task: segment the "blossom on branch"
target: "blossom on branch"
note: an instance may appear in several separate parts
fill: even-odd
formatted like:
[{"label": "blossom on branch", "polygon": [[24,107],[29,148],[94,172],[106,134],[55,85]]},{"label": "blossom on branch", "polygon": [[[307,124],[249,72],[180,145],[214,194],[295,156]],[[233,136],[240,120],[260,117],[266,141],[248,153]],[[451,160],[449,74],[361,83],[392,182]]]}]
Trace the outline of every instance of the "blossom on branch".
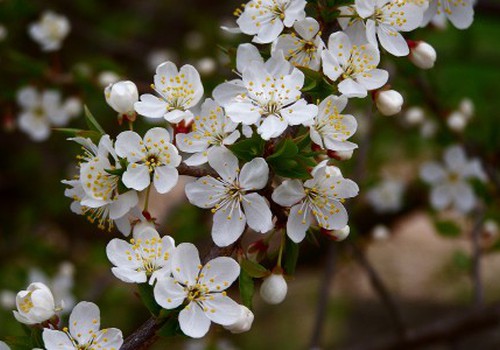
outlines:
[{"label": "blossom on branch", "polygon": [[13,312],[17,321],[27,325],[39,324],[49,320],[55,315],[57,310],[52,292],[50,290],[46,285],[40,282],[30,283],[27,289],[19,292],[16,297],[16,306],[17,310]]},{"label": "blossom on branch", "polygon": [[188,336],[195,338],[201,338],[208,332],[211,322],[225,326],[234,325],[241,317],[240,305],[228,297],[225,290],[238,278],[240,271],[238,263],[233,259],[226,257],[217,257],[203,266],[201,264],[197,248],[189,243],[182,243],[175,250],[172,257],[172,277],[158,280],[154,288],[154,296],[157,303],[165,309],[174,309],[184,304],[185,305],[179,313],[179,322],[181,330]]},{"label": "blossom on branch", "polygon": [[71,314],[69,320],[69,330],[66,326],[62,331],[45,328],[42,335],[44,344],[46,350],[69,350],[74,349],[76,350],[87,349],[119,350],[123,343],[123,338],[122,333],[119,329],[113,328],[104,329],[100,330],[100,310],[96,304],[89,302],[81,302],[76,305]]},{"label": "blossom on branch", "polygon": [[162,194],[170,191],[177,183],[179,174],[176,168],[181,162],[181,158],[175,146],[170,143],[171,138],[167,129],[159,127],[155,127],[147,131],[143,138],[133,131],[124,131],[118,135],[115,146],[116,152],[119,156],[127,159],[128,163],[127,170],[123,173],[122,180],[126,187],[141,191],[150,185],[152,176],[152,181],[157,191]]},{"label": "blossom on branch", "polygon": [[158,119],[163,118],[169,122],[176,123],[192,117],[192,113],[189,109],[193,107],[199,102],[203,95],[204,91],[199,74],[193,66],[189,65],[184,65],[178,70],[175,64],[171,62],[164,62],[157,67],[152,86],[158,96],[151,94],[144,94],[140,96],[140,101],[135,103],[135,111],[141,115],[149,118]]},{"label": "blossom on branch", "polygon": [[291,240],[297,243],[302,241],[305,237],[307,231],[315,218],[320,227],[327,230],[338,230],[344,228],[347,224],[348,220],[348,216],[347,212],[342,204],[345,198],[351,198],[358,194],[359,189],[356,183],[351,180],[343,178],[339,169],[334,167],[321,164],[312,172],[313,178],[304,182],[296,179],[290,180],[286,180],[273,191],[272,199],[277,203],[286,207],[291,207],[287,222],[286,229],[287,233]]},{"label": "blossom on branch", "polygon": [[152,286],[156,280],[169,276],[171,271],[170,265],[172,252],[175,248],[175,244],[173,238],[169,236],[160,237],[157,231],[149,224],[138,225],[134,228],[133,237],[129,243],[121,239],[114,239],[109,242],[106,248],[106,252],[109,260],[116,266],[112,268],[113,274],[119,279],[127,283],[144,283],[149,281]]},{"label": "blossom on branch", "polygon": [[256,158],[244,165],[240,170],[237,158],[227,148],[213,148],[208,155],[208,162],[213,169],[217,171],[220,177],[205,176],[192,183],[187,184],[185,188],[186,195],[191,203],[201,208],[211,208],[214,215],[212,230],[212,237],[216,245],[223,247],[234,243],[243,233],[247,223],[253,229],[258,232],[265,233],[273,228],[272,215],[269,205],[263,197],[254,191],[264,188],[268,182],[269,168],[264,158]]},{"label": "blossom on branch", "polygon": [[176,145],[182,151],[189,153],[195,153],[184,161],[187,165],[192,166],[203,164],[208,160],[207,156],[210,148],[233,144],[240,136],[240,132],[236,129],[238,124],[233,122],[218,103],[211,99],[206,99],[201,108],[201,112],[194,117],[191,127],[192,131],[186,134],[181,133],[176,135]]},{"label": "blossom on branch", "polygon": [[70,29],[70,23],[66,17],[47,10],[42,15],[39,21],[30,25],[29,29],[29,33],[32,39],[36,41],[41,47],[43,51],[56,51],[61,48],[62,42],[69,33]]}]

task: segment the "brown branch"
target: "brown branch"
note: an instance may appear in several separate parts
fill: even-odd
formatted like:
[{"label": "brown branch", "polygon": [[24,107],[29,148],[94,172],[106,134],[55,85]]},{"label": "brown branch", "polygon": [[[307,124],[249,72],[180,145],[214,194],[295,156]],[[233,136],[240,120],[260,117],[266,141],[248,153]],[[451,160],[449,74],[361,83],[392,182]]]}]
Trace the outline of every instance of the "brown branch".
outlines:
[{"label": "brown branch", "polygon": [[155,317],[151,317],[133,333],[125,339],[124,343],[120,349],[121,350],[140,350],[147,349],[156,341],[158,337],[156,333],[161,327],[166,320],[159,320]]},{"label": "brown branch", "polygon": [[219,177],[219,176],[216,172],[209,168],[201,167],[192,167],[188,166],[184,163],[181,163],[177,168],[179,175],[182,175],[196,177],[211,176],[215,178]]},{"label": "brown branch", "polygon": [[436,321],[424,326],[408,330],[404,338],[390,338],[372,342],[368,345],[359,346],[348,348],[351,350],[379,350],[420,349],[424,346],[437,343],[458,339],[491,328],[500,326],[500,303],[495,304],[478,308],[457,316],[456,315]]}]

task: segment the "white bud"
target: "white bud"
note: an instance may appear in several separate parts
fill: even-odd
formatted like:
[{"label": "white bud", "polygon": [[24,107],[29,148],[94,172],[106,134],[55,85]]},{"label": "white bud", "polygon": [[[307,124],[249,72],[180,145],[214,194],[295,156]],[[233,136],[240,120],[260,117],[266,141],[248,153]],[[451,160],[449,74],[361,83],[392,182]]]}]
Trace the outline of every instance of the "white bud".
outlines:
[{"label": "white bud", "polygon": [[213,74],[216,70],[217,66],[217,64],[215,60],[209,57],[206,57],[201,59],[196,63],[196,67],[200,74],[203,75],[209,75]]},{"label": "white bud", "polygon": [[4,291],[0,291],[0,306],[5,309],[8,310],[15,308],[16,304],[16,294],[13,292],[6,290],[2,290]]},{"label": "white bud", "polygon": [[405,121],[410,125],[417,125],[421,124],[424,120],[425,118],[425,114],[424,110],[420,107],[415,106],[407,109],[405,115]]},{"label": "white bud", "polygon": [[411,50],[409,56],[410,61],[416,66],[422,69],[429,69],[433,67],[437,58],[437,54],[435,50],[432,46],[425,42],[419,40]]},{"label": "white bud", "polygon": [[224,326],[224,328],[228,330],[232,333],[237,334],[249,331],[251,329],[254,319],[254,315],[251,310],[249,310],[246,306],[242,305],[238,305],[240,306],[240,315],[237,321],[234,323],[230,325]]},{"label": "white bud", "polygon": [[378,240],[386,240],[390,235],[390,231],[387,226],[380,224],[376,226],[373,229],[371,234],[372,234],[373,239]]},{"label": "white bud", "polygon": [[261,286],[260,290],[260,294],[262,298],[266,303],[271,304],[278,304],[284,301],[287,294],[287,284],[282,274],[276,274],[274,273],[269,276],[265,278]]},{"label": "white bud", "polygon": [[107,86],[105,90],[105,94],[106,102],[117,112],[122,115],[129,115],[135,113],[134,108],[134,103],[138,101],[138,91],[136,86],[133,82],[129,81],[121,81],[114,84]]},{"label": "white bud", "polygon": [[98,82],[101,87],[106,87],[111,84],[113,84],[119,81],[120,80],[120,76],[114,72],[112,71],[102,71],[98,76]]},{"label": "white bud", "polygon": [[313,177],[320,169],[325,168],[325,172],[327,175],[335,177],[342,176],[341,170],[337,167],[332,165],[328,165],[329,159],[325,159],[318,164],[312,169],[311,174]]},{"label": "white bud", "polygon": [[475,112],[475,108],[474,104],[472,100],[468,98],[465,98],[461,100],[459,106],[459,110],[467,119],[471,118],[474,114]]},{"label": "white bud", "polygon": [[464,115],[464,114],[459,111],[455,111],[450,114],[447,119],[447,124],[449,128],[453,131],[458,132],[462,132],[465,128],[467,124],[467,119]]},{"label": "white bud", "polygon": [[498,235],[499,231],[499,228],[497,222],[491,219],[489,219],[485,221],[483,226],[483,230],[486,235],[490,237],[494,237]]},{"label": "white bud", "polygon": [[337,230],[327,231],[329,236],[334,240],[337,241],[342,241],[346,239],[349,236],[350,232],[350,227],[351,226],[347,225],[345,227],[339,230]]},{"label": "white bud", "polygon": [[434,136],[436,134],[438,126],[437,125],[433,120],[426,120],[422,125],[420,131],[422,137],[426,138],[430,138]]},{"label": "white bud", "polygon": [[0,350],[11,350],[11,349],[5,342],[1,341],[0,342]]},{"label": "white bud", "polygon": [[394,90],[385,90],[377,93],[375,98],[375,102],[378,109],[381,114],[387,116],[391,116],[396,114],[400,112],[403,104],[404,100],[401,94]]},{"label": "white bud", "polygon": [[29,285],[27,289],[19,292],[16,297],[16,303],[17,311],[13,311],[14,315],[18,322],[28,325],[32,325],[42,323],[50,319],[55,315],[56,309],[54,298],[51,291],[45,284],[38,282]]},{"label": "white bud", "polygon": [[82,111],[82,103],[79,98],[75,97],[69,97],[65,102],[63,106],[63,108],[70,117],[75,117],[79,115]]},{"label": "white bud", "polygon": [[329,151],[328,154],[330,157],[340,161],[343,161],[351,159],[353,155],[354,150],[345,150],[343,151]]}]

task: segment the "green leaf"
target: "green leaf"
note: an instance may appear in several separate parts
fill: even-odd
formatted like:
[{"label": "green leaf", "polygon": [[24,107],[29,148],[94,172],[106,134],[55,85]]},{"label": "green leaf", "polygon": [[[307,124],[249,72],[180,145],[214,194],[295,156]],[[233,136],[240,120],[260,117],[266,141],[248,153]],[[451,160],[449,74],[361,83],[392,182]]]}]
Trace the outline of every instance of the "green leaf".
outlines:
[{"label": "green leaf", "polygon": [[445,237],[456,237],[460,236],[461,232],[461,228],[454,222],[450,220],[436,220],[434,223],[435,227],[439,234]]},{"label": "green leaf", "polygon": [[291,240],[287,237],[286,239],[284,255],[284,262],[283,267],[285,271],[288,275],[293,275],[295,272],[299,254],[299,245]]},{"label": "green leaf", "polygon": [[241,270],[239,278],[239,287],[240,295],[243,305],[244,305],[250,309],[252,309],[252,301],[255,290],[253,278],[247,273],[246,274],[245,270]]},{"label": "green leaf", "polygon": [[[5,339],[1,339],[3,340],[10,346],[11,350],[30,350],[34,348],[34,344],[32,342],[31,338],[28,336],[17,336],[15,337],[8,337]],[[43,349],[43,345],[39,347]]]},{"label": "green leaf", "polygon": [[151,313],[156,316],[159,315],[159,314],[162,309],[156,302],[154,298],[153,289],[153,287],[147,283],[140,283],[142,284],[138,284],[138,289],[140,297],[144,304]]},{"label": "green leaf", "polygon": [[228,148],[240,159],[246,162],[250,161],[256,157],[259,157],[263,155],[264,151],[265,142],[258,134],[254,133],[252,137],[235,143]]},{"label": "green leaf", "polygon": [[242,269],[250,276],[254,278],[261,278],[266,276],[270,274],[270,271],[268,270],[263,266],[257,263],[247,259],[244,259],[240,264]]},{"label": "green leaf", "polygon": [[157,334],[163,337],[172,337],[180,333],[182,334],[182,332],[180,329],[179,323],[178,321],[178,317],[170,317],[166,322],[157,332]]},{"label": "green leaf", "polygon": [[102,134],[99,133],[95,131],[90,130],[86,130],[71,128],[54,128],[53,130],[57,132],[60,132],[67,135],[71,137],[79,137],[90,138],[92,141],[99,140]]},{"label": "green leaf", "polygon": [[297,146],[292,139],[285,139],[284,141],[280,142],[281,143],[277,146],[277,150],[271,155],[267,157],[267,161],[271,161],[275,159],[284,158],[292,158],[298,154],[299,150]]},{"label": "green leaf", "polygon": [[101,135],[102,135],[106,134],[104,130],[97,121],[90,111],[86,105],[84,107],[85,116],[88,127],[92,130],[96,131]]}]

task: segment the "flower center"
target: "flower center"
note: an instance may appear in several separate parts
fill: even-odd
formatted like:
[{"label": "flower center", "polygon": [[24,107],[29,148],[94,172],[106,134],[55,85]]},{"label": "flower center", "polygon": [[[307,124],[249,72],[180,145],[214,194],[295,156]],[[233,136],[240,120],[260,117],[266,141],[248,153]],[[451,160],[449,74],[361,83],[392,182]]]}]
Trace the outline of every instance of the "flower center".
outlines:
[{"label": "flower center", "polygon": [[32,292],[29,292],[27,296],[22,300],[19,306],[20,311],[21,311],[24,313],[29,313],[29,312],[34,306],[34,305],[31,299]]}]

